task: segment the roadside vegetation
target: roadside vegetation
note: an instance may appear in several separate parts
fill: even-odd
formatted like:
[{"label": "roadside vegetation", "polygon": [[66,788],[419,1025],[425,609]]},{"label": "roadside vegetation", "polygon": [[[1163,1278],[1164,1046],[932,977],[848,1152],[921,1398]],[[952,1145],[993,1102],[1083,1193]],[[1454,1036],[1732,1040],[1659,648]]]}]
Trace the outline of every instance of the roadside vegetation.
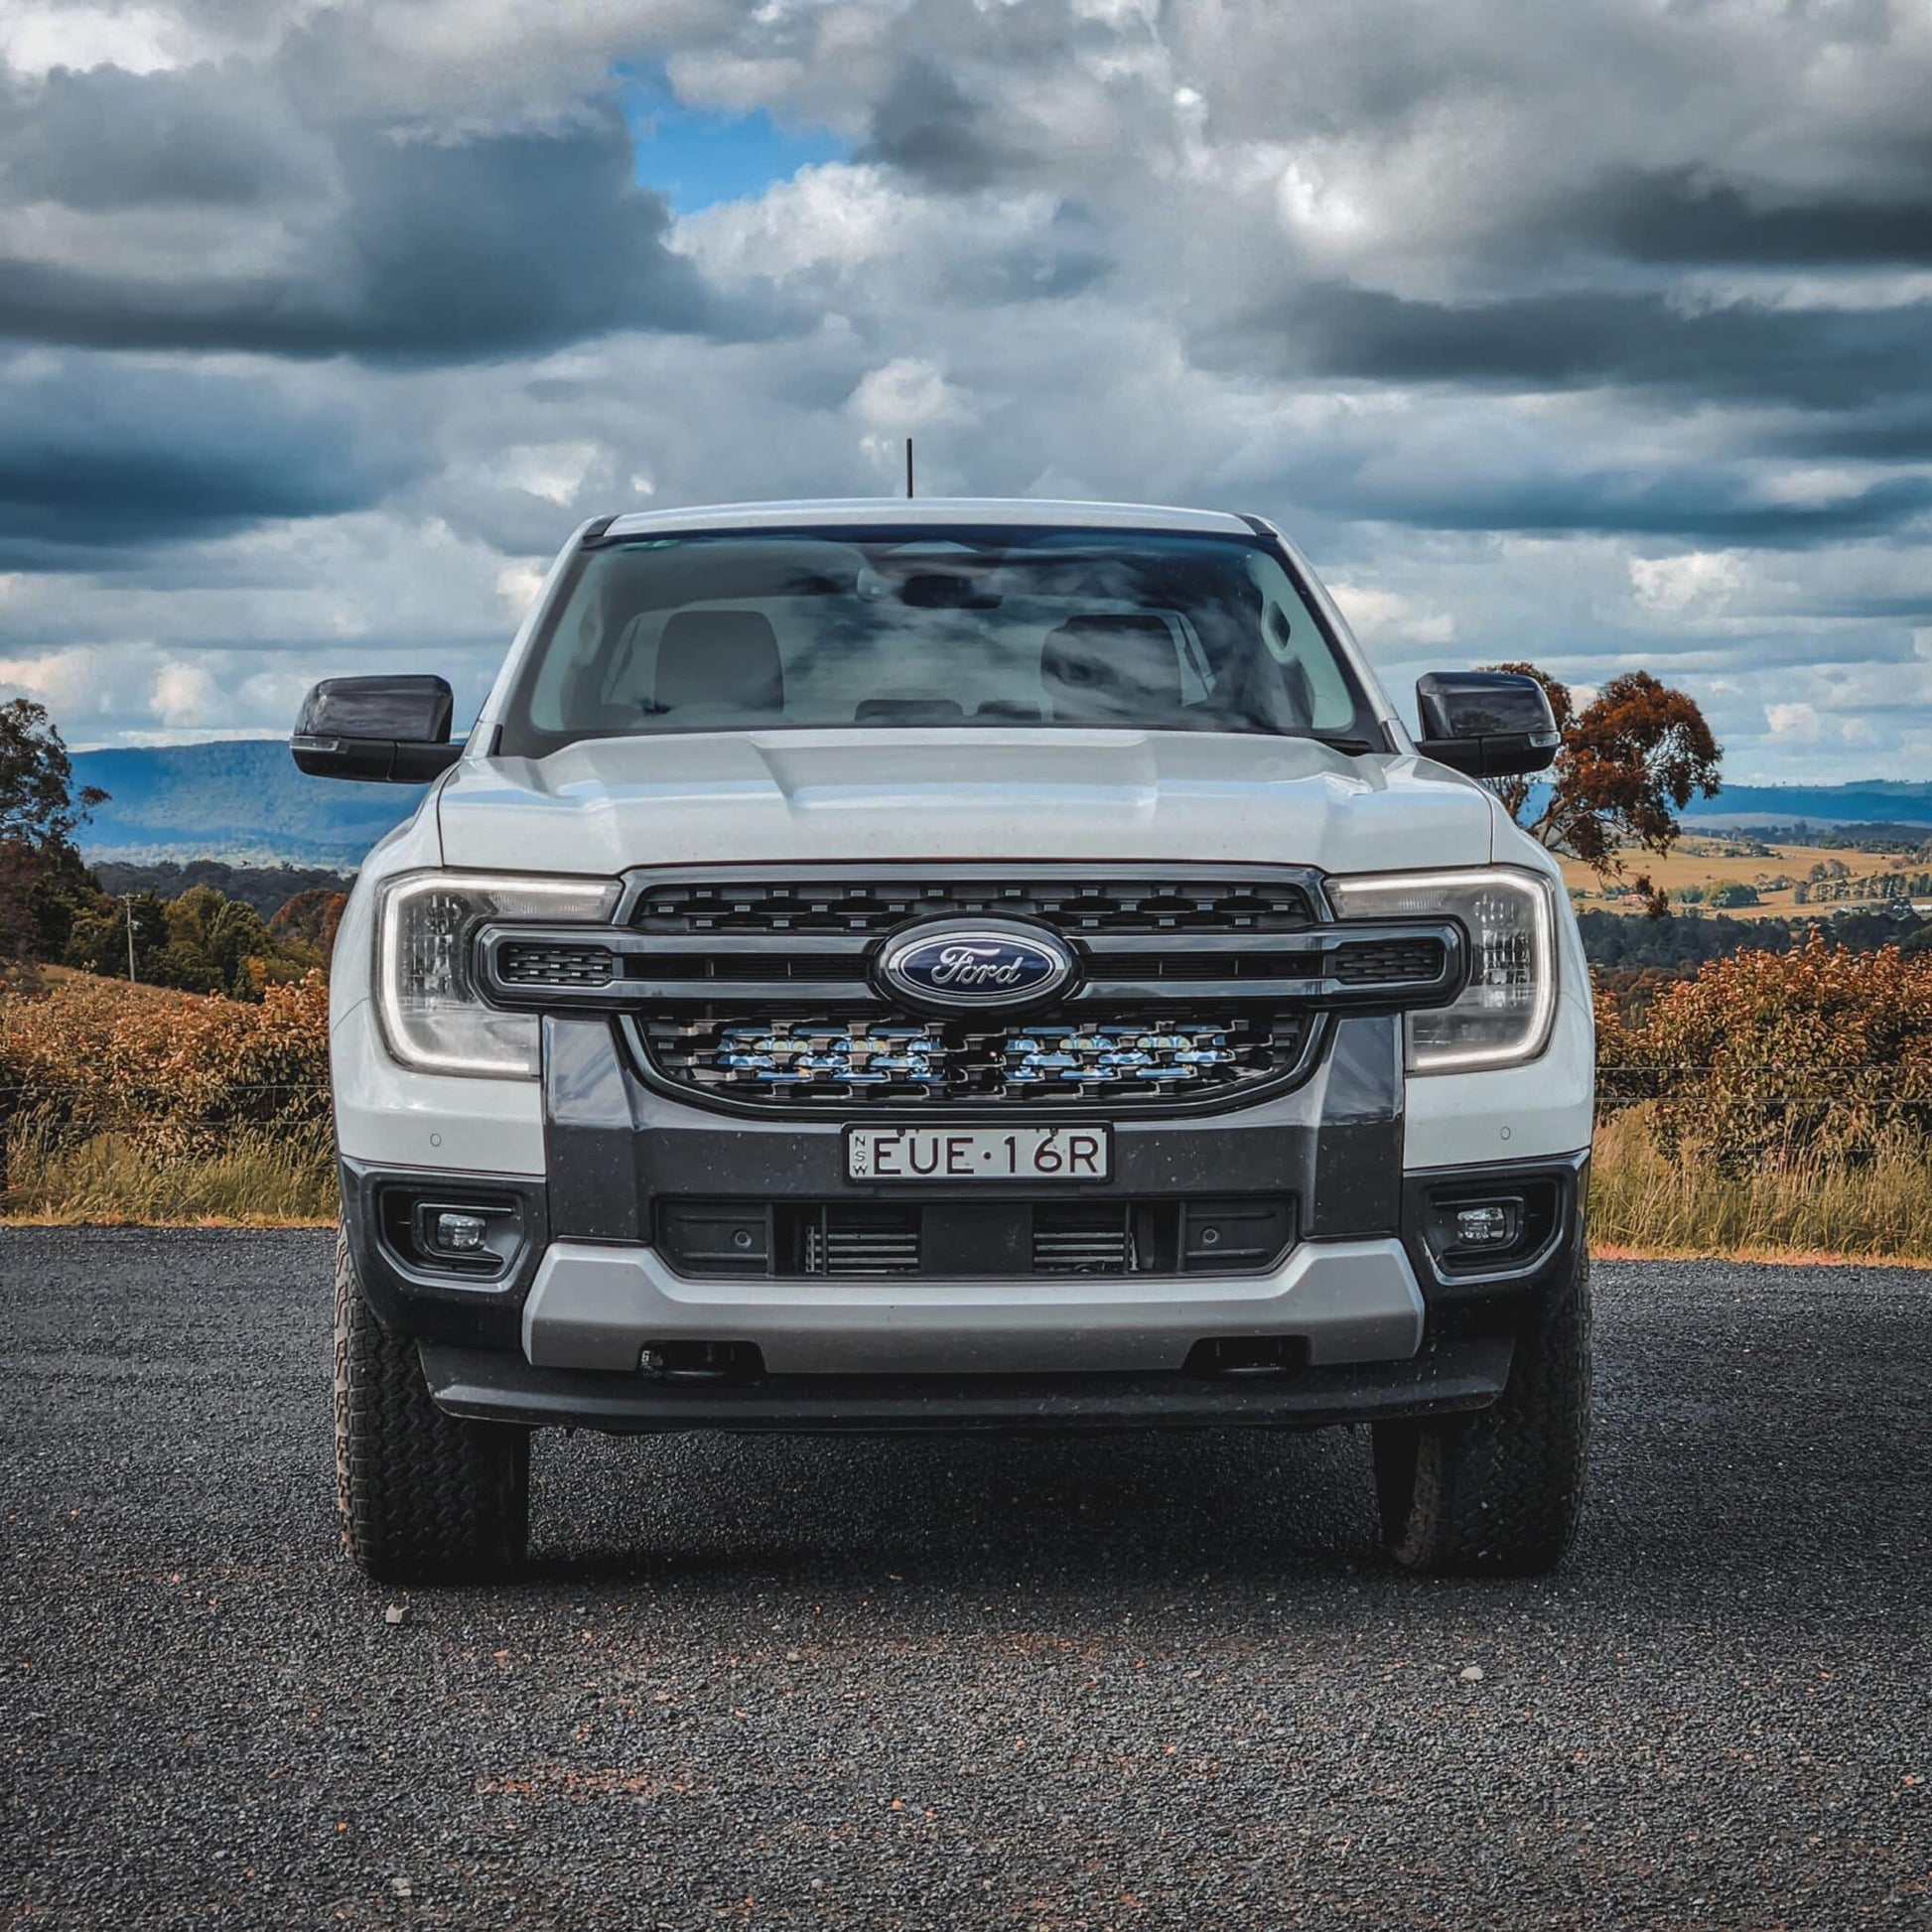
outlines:
[{"label": "roadside vegetation", "polygon": [[[1889,841],[1681,841],[1671,805],[1715,786],[1717,749],[1683,696],[1642,678],[1621,681],[1581,712],[1552,684],[1567,743],[1548,791],[1505,798],[1535,836],[1573,853],[1597,890],[1655,916],[1580,908],[1597,986],[1601,1099],[1593,1175],[1593,1235],[1605,1248],[1667,1254],[1835,1254],[1932,1261],[1932,926],[1911,903],[1932,869],[1932,852],[1905,835]],[[0,1217],[38,1222],[327,1223],[337,1211],[327,1085],[327,971],[346,882],[330,874],[212,864],[87,867],[71,841],[97,795],[74,787],[61,735],[37,705],[0,705]],[[1797,917],[1730,916],[1708,873],[1770,865]]]},{"label": "roadside vegetation", "polygon": [[0,997],[0,1139],[6,1159],[0,1208],[9,1218],[43,1221],[226,1221],[263,1224],[334,1219],[335,1189],[327,1085],[327,986],[319,970],[296,981],[268,984],[252,999],[151,988],[54,969]]},{"label": "roadside vegetation", "polygon": [[1713,961],[1633,1005],[1599,994],[1599,1124],[1592,1183],[1592,1235],[1605,1246],[1685,1254],[1799,1253],[1932,1260],[1932,952],[1887,947],[1860,953],[1813,933],[1801,947],[1783,953],[1751,952]]}]

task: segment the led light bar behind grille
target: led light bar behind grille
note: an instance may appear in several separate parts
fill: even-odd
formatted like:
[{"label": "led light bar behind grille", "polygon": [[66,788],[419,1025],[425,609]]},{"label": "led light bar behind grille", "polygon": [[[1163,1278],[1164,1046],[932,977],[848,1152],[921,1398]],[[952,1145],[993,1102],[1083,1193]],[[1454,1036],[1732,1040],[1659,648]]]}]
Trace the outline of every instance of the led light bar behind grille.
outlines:
[{"label": "led light bar behind grille", "polygon": [[812,1102],[886,1099],[1041,1101],[1174,1097],[1262,1076],[1293,1060],[1311,1024],[1306,1019],[1131,1022],[990,1027],[953,1022],[880,1021],[863,1017],[771,1019],[752,1022],[660,1017],[645,1023],[645,1037],[658,1070],[681,1084],[752,1100]]}]

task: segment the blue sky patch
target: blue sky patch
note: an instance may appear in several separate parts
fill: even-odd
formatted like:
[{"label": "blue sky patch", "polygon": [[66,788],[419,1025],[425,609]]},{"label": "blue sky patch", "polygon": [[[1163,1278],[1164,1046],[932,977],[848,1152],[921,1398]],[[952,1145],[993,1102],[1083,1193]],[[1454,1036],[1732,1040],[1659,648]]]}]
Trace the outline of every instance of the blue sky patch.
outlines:
[{"label": "blue sky patch", "polygon": [[620,67],[622,111],[635,143],[635,175],[638,183],[663,196],[680,216],[721,203],[754,197],[807,165],[849,159],[850,144],[823,130],[786,131],[761,109],[747,115],[696,108],[681,103],[662,71]]}]

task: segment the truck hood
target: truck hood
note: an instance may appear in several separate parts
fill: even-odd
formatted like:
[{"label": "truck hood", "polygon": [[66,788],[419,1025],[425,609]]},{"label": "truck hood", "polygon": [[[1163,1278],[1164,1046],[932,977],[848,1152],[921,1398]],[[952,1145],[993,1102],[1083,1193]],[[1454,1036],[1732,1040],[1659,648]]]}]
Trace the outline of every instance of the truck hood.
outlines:
[{"label": "truck hood", "polygon": [[870,730],[706,734],[582,741],[543,759],[468,758],[456,766],[437,798],[445,864],[457,867],[606,875],[642,865],[986,859],[1305,863],[1335,873],[1478,864],[1492,857],[1493,821],[1488,796],[1474,783],[1412,756],[1348,756],[1310,741],[1248,736],[1040,729]]}]

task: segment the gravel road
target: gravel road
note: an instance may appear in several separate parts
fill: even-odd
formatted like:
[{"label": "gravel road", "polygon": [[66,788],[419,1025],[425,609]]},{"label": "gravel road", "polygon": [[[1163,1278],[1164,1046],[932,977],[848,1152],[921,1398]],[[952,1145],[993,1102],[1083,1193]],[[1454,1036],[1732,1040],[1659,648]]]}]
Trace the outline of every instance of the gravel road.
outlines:
[{"label": "gravel road", "polygon": [[1932,1926],[1932,1274],[1898,1270],[1630,1264],[1599,1269],[1599,1446],[1584,1542],[1561,1578],[1527,1585],[1415,1584],[1379,1563],[1360,1435],[976,1442],[544,1438],[536,1456],[536,1572],[511,1589],[395,1593],[364,1586],[336,1556],[327,1407],[327,1239],[314,1234],[0,1232],[0,1926],[712,1926],[1062,1927]]}]

